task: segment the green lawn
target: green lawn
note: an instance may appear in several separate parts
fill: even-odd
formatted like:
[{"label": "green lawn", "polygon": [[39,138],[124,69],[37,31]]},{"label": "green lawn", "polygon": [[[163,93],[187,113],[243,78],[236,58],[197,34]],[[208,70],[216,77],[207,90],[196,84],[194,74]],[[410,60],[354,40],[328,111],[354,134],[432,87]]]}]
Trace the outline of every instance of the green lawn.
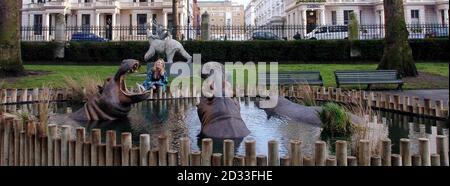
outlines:
[{"label": "green lawn", "polygon": [[[65,65],[25,65],[26,70],[39,71],[49,71],[51,74],[46,75],[26,77],[10,80],[3,85],[6,88],[23,88],[40,87],[44,85],[55,87],[64,87],[64,77],[67,76],[78,80],[82,77],[97,77],[103,79],[114,74],[118,67],[116,66],[87,66]],[[279,71],[294,70],[311,70],[320,71],[324,79],[325,86],[335,86],[334,70],[372,70],[376,69],[377,64],[295,64],[293,65],[279,65]],[[448,88],[449,67],[448,63],[417,63],[417,67],[419,71],[441,76],[441,80],[445,76],[446,81],[430,83],[429,82],[413,81],[409,82],[409,78],[407,78],[405,88],[407,89],[430,88]],[[133,86],[137,82],[142,82],[145,78],[143,77],[132,75],[127,77],[127,81],[128,85]],[[140,69],[141,73],[146,71],[145,65]]]}]

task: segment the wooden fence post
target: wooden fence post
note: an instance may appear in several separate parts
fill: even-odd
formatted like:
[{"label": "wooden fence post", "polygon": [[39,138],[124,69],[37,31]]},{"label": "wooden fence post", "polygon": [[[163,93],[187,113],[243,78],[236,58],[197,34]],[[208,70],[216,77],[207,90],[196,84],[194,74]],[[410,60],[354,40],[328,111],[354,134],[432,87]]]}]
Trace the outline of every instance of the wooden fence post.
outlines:
[{"label": "wooden fence post", "polygon": [[91,166],[98,166],[98,145],[100,145],[101,141],[101,129],[99,129],[95,128],[97,129],[92,129],[91,132]]},{"label": "wooden fence post", "polygon": [[391,157],[392,166],[402,166],[402,162],[401,157],[399,154],[392,154]]},{"label": "wooden fence post", "polygon": [[54,155],[55,151],[54,147],[55,147],[54,143],[56,138],[57,132],[57,126],[53,124],[50,124],[47,126],[48,130],[48,135],[49,133],[47,144],[47,162],[48,166],[53,166],[54,164]]},{"label": "wooden fence post", "polygon": [[213,140],[210,138],[204,138],[206,139],[202,139],[202,149],[201,153],[202,161],[201,160],[202,166],[211,166],[211,160],[213,152]]},{"label": "wooden fence post", "polygon": [[229,139],[225,140],[224,141],[224,151],[223,149],[224,157],[223,155],[224,162],[224,166],[231,166],[233,165],[234,153],[234,141],[232,140],[227,140]]},{"label": "wooden fence post", "polygon": [[268,155],[268,165],[271,166],[278,166],[280,165],[279,152],[279,146],[278,141],[274,140],[270,140],[268,143],[268,150],[269,148]]},{"label": "wooden fence post", "polygon": [[267,156],[263,155],[258,155],[257,158],[257,166],[267,166]]},{"label": "wooden fence post", "polygon": [[382,165],[385,166],[391,166],[391,140],[389,139],[383,139],[382,142],[381,156],[382,160]]},{"label": "wooden fence post", "polygon": [[116,146],[116,131],[112,130],[108,130],[106,133],[106,166],[113,166],[114,164],[114,151],[113,147]]},{"label": "wooden fence post", "polygon": [[182,137],[184,138],[180,138],[180,160],[181,166],[189,166],[190,147],[190,139],[186,137]]},{"label": "wooden fence post", "polygon": [[337,166],[337,162],[335,156],[328,156],[326,160],[326,166]]},{"label": "wooden fence post", "polygon": [[148,155],[150,148],[150,135],[148,134],[141,134],[140,137],[140,166],[148,166]]},{"label": "wooden fence post", "polygon": [[337,166],[347,166],[347,142],[345,141],[339,140],[337,141],[336,142],[336,152]]},{"label": "wooden fence post", "polygon": [[70,140],[70,133],[71,127],[68,125],[64,125],[60,128],[62,128],[61,143],[61,165],[64,166],[68,166],[68,150],[69,152],[68,144]]},{"label": "wooden fence post", "polygon": [[371,166],[380,166],[382,165],[381,156],[377,155],[373,155],[371,158]]},{"label": "wooden fence post", "polygon": [[422,166],[422,162],[421,157],[419,154],[416,154],[412,156],[412,166]]},{"label": "wooden fence post", "polygon": [[357,163],[357,158],[354,156],[348,156],[347,159],[347,165],[350,166],[358,166]]},{"label": "wooden fence post", "polygon": [[130,164],[130,153],[132,146],[132,134],[128,132],[126,132],[121,134],[122,150],[121,158],[122,162],[122,166],[129,166]]},{"label": "wooden fence post", "polygon": [[85,139],[85,128],[81,127],[77,127],[76,130],[76,139],[75,156],[75,166],[83,166],[83,150]]},{"label": "wooden fence post", "polygon": [[178,152],[174,150],[169,150],[168,153],[168,166],[177,166],[178,164],[177,159],[178,161]]},{"label": "wooden fence post", "polygon": [[222,162],[222,154],[220,153],[214,153],[212,156],[212,166],[221,166]]},{"label": "wooden fence post", "polygon": [[447,144],[447,136],[443,135],[438,135],[436,138],[436,142],[437,154],[441,155],[440,156],[440,165],[443,166],[449,166],[449,152],[448,147],[449,149],[449,144]]},{"label": "wooden fence post", "polygon": [[370,156],[371,158],[370,151],[370,141],[368,140],[360,140],[359,143],[358,158],[359,162],[358,165],[361,166],[370,166]]},{"label": "wooden fence post", "polygon": [[403,138],[401,139],[400,140],[400,153],[402,161],[402,165],[405,166],[410,166],[412,165],[411,161],[410,144],[410,140],[408,139]]},{"label": "wooden fence post", "polygon": [[98,155],[98,164],[96,165],[101,166],[106,166],[106,144],[101,144],[97,146],[98,148],[97,147],[98,151],[97,149]]},{"label": "wooden fence post", "polygon": [[315,158],[314,157],[315,163],[315,165],[318,166],[325,166],[326,158],[327,158],[326,143],[323,141],[317,141],[315,144],[315,154],[314,152]]},{"label": "wooden fence post", "polygon": [[248,166],[255,166],[257,165],[256,158],[256,144],[255,140],[248,140],[246,141],[245,142],[245,165]]},{"label": "wooden fence post", "polygon": [[75,151],[76,147],[76,140],[73,139],[69,141],[69,146],[68,157],[69,163],[68,161],[68,166],[75,166],[76,155]]},{"label": "wooden fence post", "polygon": [[430,153],[429,144],[429,140],[426,138],[419,138],[419,152],[421,156],[422,160],[422,166],[430,166],[431,164]]},{"label": "wooden fence post", "polygon": [[440,161],[440,155],[438,154],[431,154],[431,166],[441,166]]},{"label": "wooden fence post", "polygon": [[301,166],[302,164],[302,157],[301,146],[302,142],[299,140],[291,140],[290,143],[289,155],[291,158],[291,165],[294,166]]},{"label": "wooden fence post", "polygon": [[163,135],[162,135],[158,137],[159,153],[158,152],[159,158],[158,156],[159,162],[159,166],[167,166],[167,152],[169,149],[169,144],[167,136]]},{"label": "wooden fence post", "polygon": [[197,151],[193,152],[190,155],[190,165],[193,166],[200,166],[201,164],[201,152]]}]

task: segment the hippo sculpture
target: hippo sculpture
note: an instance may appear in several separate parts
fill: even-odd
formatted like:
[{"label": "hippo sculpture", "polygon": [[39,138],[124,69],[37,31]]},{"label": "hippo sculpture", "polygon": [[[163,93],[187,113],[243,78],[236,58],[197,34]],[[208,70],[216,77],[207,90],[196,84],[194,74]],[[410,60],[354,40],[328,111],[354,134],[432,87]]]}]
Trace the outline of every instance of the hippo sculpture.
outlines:
[{"label": "hippo sculpture", "polygon": [[125,75],[136,72],[139,69],[140,65],[139,61],[131,59],[127,59],[122,62],[120,67],[114,76],[107,78],[103,86],[99,88],[98,94],[88,99],[82,108],[70,115],[73,120],[82,121],[105,121],[126,118],[130,110],[132,104],[140,102],[144,100],[149,96],[150,92],[138,88],[138,92],[132,92],[128,90],[125,81]]},{"label": "hippo sculpture", "polygon": [[249,130],[241,117],[240,110],[240,104],[236,99],[228,97],[214,97],[210,98],[202,97],[199,104],[197,105],[197,109],[198,115],[202,124],[201,129],[201,136],[212,138],[221,139],[232,139],[243,138],[250,134]]},{"label": "hippo sculpture", "polygon": [[[276,115],[286,117],[294,121],[302,123],[319,126],[323,125],[317,113],[322,111],[322,107],[314,106],[306,106],[295,103],[283,97],[278,97],[277,103],[275,107],[271,108],[264,108],[263,110],[267,113],[268,117],[274,116]],[[363,119],[353,114],[349,113],[351,117],[351,123],[358,124],[363,122]],[[256,102],[257,107],[259,102]]]},{"label": "hippo sculpture", "polygon": [[[208,68],[212,69],[212,72],[203,71],[201,75],[203,79],[207,82],[214,76],[222,76],[222,83],[217,84],[213,81],[210,81],[209,89],[204,87],[203,88],[202,92],[204,96],[200,98],[200,101],[197,107],[198,116],[201,122],[201,132],[199,136],[220,139],[239,139],[248,136],[250,132],[242,118],[240,112],[240,102],[235,98],[225,96],[225,90],[231,90],[231,85],[225,78],[224,65],[217,63],[211,63]],[[219,86],[222,86],[222,96],[216,96],[214,92],[221,91]]]}]

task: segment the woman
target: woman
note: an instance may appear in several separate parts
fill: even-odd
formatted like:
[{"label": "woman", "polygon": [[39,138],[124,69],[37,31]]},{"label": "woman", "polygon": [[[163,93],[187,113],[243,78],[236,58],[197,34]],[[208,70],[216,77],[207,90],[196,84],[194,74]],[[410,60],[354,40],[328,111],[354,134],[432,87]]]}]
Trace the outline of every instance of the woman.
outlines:
[{"label": "woman", "polygon": [[142,86],[147,90],[153,89],[154,90],[158,88],[165,93],[166,89],[166,85],[168,84],[168,76],[166,72],[165,71],[165,62],[161,59],[160,59],[155,62],[153,68],[148,70],[147,77]]}]

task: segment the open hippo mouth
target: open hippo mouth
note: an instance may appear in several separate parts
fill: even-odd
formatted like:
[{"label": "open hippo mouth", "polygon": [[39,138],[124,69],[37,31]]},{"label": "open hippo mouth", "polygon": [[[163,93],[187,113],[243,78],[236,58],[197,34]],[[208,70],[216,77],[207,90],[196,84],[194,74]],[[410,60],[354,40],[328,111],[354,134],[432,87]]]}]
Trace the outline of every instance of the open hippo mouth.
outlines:
[{"label": "open hippo mouth", "polygon": [[[130,74],[138,72],[140,65],[139,61],[135,60],[124,60],[122,63],[121,67],[117,73],[116,74],[115,79],[117,83],[118,81],[121,100],[121,103],[134,103],[142,101],[147,98],[147,97],[150,92],[150,91],[145,89],[144,87],[137,84],[137,87],[132,90],[129,90],[127,85],[126,82],[126,76]],[[128,98],[129,100],[126,99]]]},{"label": "open hippo mouth", "polygon": [[131,59],[128,59],[123,61],[120,67],[114,77],[107,78],[103,86],[99,87],[99,94],[96,95],[89,98],[84,107],[72,115],[75,120],[113,120],[126,117],[131,109],[132,104],[146,100],[150,93],[150,91],[146,91],[143,87],[137,87],[135,92],[128,90],[126,83],[126,75],[137,72],[140,66],[139,61]]}]

